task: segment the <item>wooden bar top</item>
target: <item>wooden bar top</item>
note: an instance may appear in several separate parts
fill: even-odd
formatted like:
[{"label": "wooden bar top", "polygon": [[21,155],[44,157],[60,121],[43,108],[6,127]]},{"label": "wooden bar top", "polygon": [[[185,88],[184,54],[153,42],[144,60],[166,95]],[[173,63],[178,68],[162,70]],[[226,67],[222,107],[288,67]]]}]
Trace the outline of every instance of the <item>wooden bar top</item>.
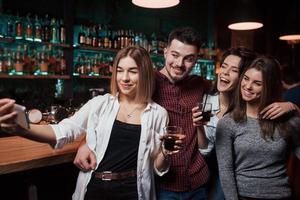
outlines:
[{"label": "wooden bar top", "polygon": [[0,175],[15,172],[42,167],[48,166],[70,162],[72,162],[76,154],[79,145],[81,140],[77,140],[73,143],[65,145],[64,148],[55,150],[49,145],[45,143],[41,143],[30,140],[17,136],[6,137],[0,138]]}]

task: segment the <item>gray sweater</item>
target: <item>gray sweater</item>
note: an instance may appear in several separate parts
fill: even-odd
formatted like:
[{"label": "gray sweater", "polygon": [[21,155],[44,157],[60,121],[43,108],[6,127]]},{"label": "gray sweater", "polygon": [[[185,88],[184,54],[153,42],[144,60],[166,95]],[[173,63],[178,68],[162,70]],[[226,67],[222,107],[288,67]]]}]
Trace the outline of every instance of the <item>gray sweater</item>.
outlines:
[{"label": "gray sweater", "polygon": [[[288,146],[287,142],[276,132],[274,140],[265,141],[261,136],[261,132],[258,120],[253,118],[248,118],[246,122],[236,123],[232,118],[227,115],[218,122],[217,129],[216,150],[222,187],[227,200],[238,200],[238,196],[257,198],[274,199],[290,197],[291,195],[291,190],[288,183],[288,178],[286,172],[286,166]],[[297,147],[299,147],[299,136],[296,141],[294,141]]]}]

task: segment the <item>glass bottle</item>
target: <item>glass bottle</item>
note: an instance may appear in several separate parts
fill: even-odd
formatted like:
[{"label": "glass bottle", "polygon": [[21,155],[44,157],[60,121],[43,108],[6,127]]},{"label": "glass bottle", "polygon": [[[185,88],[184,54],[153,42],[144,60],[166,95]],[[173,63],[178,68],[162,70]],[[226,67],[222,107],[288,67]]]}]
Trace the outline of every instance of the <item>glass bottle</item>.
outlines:
[{"label": "glass bottle", "polygon": [[54,18],[51,19],[50,30],[50,42],[53,43],[58,43],[58,29],[56,21],[56,19]]},{"label": "glass bottle", "polygon": [[82,27],[81,25],[80,30],[78,34],[78,44],[80,45],[84,45],[85,43],[85,34],[83,30],[83,25]]},{"label": "glass bottle", "polygon": [[33,29],[32,24],[30,19],[30,15],[28,14],[26,18],[26,22],[25,35],[25,40],[32,41],[33,41]]},{"label": "glass bottle", "polygon": [[39,20],[37,15],[35,15],[34,28],[34,41],[37,42],[41,42],[42,40],[42,29],[41,24]]},{"label": "glass bottle", "polygon": [[98,45],[97,37],[96,32],[96,26],[94,26],[92,32],[92,39],[91,44],[93,47],[97,47]]},{"label": "glass bottle", "polygon": [[62,19],[60,20],[59,33],[59,42],[63,44],[66,43],[66,28],[64,24],[64,20]]},{"label": "glass bottle", "polygon": [[47,14],[44,20],[42,31],[43,31],[42,41],[47,42],[51,41],[50,40],[50,33],[51,35],[50,30],[48,15]]},{"label": "glass bottle", "polygon": [[40,74],[43,75],[48,75],[48,62],[47,57],[46,48],[44,45],[40,54]]},{"label": "glass bottle", "polygon": [[65,53],[61,50],[59,50],[59,63],[58,67],[59,65],[59,70],[58,70],[60,75],[64,75],[67,74],[67,69],[66,60],[64,54]]},{"label": "glass bottle", "polygon": [[24,50],[22,55],[23,65],[23,74],[31,74],[32,70],[31,72],[31,64],[30,51],[27,44],[24,44]]},{"label": "glass bottle", "polygon": [[90,28],[87,29],[87,34],[85,38],[85,43],[87,46],[91,46],[92,44],[92,37]]},{"label": "glass bottle", "polygon": [[14,28],[13,23],[12,16],[8,16],[7,23],[6,37],[9,38],[13,38],[14,32]]},{"label": "glass bottle", "polygon": [[15,39],[23,39],[23,27],[21,19],[18,15],[15,22]]},{"label": "glass bottle", "polygon": [[23,63],[22,56],[21,47],[22,46],[18,45],[16,53],[15,62],[14,64],[15,72],[16,75],[23,75]]}]

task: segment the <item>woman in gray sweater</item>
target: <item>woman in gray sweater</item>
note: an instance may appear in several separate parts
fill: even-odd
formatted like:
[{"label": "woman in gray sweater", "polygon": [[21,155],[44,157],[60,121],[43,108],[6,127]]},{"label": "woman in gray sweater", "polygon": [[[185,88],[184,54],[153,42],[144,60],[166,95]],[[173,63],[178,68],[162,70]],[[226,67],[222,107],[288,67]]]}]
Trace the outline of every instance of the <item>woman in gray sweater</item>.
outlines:
[{"label": "woman in gray sweater", "polygon": [[293,150],[298,158],[300,158],[300,136],[299,138],[300,120],[298,117],[285,115],[277,120],[267,120],[262,118],[259,114],[263,108],[271,103],[281,99],[281,87],[279,65],[274,59],[263,57],[259,57],[245,70],[241,77],[238,88],[235,101],[235,106],[232,106],[231,112],[219,121],[217,128],[216,149],[220,175],[221,182],[226,199],[230,200],[247,199],[291,199],[291,190],[288,183],[288,178],[286,172],[286,161],[290,150]]}]

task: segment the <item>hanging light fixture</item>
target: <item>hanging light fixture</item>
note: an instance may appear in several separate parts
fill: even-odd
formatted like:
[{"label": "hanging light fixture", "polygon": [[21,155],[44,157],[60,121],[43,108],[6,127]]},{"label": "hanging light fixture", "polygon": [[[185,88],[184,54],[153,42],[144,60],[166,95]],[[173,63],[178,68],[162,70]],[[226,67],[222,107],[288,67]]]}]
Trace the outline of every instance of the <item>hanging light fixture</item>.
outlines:
[{"label": "hanging light fixture", "polygon": [[293,45],[300,42],[300,27],[299,20],[300,16],[298,12],[299,7],[300,9],[300,2],[299,4],[298,0],[293,0],[290,4],[289,8],[287,11],[285,22],[282,27],[279,38],[281,40],[287,41],[289,45],[290,44]]},{"label": "hanging light fixture", "polygon": [[229,29],[234,30],[252,30],[261,28],[263,25],[262,21],[260,17],[259,10],[257,6],[255,6],[255,1],[251,0],[237,0],[234,5],[235,5],[234,11],[230,20],[230,24],[228,26]]},{"label": "hanging light fixture", "polygon": [[158,8],[166,8],[175,6],[179,4],[180,0],[132,0],[132,3],[140,7],[149,8],[157,9]]}]

